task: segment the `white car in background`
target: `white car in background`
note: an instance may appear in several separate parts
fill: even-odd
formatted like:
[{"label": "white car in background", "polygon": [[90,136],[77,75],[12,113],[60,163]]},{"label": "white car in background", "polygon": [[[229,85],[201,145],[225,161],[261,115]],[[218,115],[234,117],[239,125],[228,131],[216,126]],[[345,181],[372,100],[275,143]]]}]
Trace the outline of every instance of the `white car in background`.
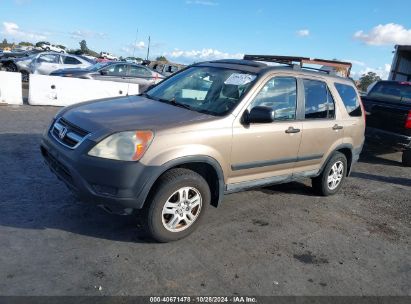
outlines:
[{"label": "white car in background", "polygon": [[110,53],[106,52],[101,52],[100,55],[101,58],[112,60],[119,60],[117,59],[119,58],[114,55]]},{"label": "white car in background", "polygon": [[51,51],[59,53],[66,53],[65,49],[62,48],[58,46],[51,44],[44,43],[40,45],[41,49],[42,49],[46,51]]},{"label": "white car in background", "polygon": [[17,68],[16,72],[17,71],[22,73],[22,81],[28,81],[29,77],[28,74],[35,74],[48,75],[54,71],[61,69],[72,69],[85,68],[89,67],[95,63],[93,61],[85,57],[66,54],[62,54],[53,52],[49,52],[45,53],[41,53],[32,55],[24,58],[13,60]]}]

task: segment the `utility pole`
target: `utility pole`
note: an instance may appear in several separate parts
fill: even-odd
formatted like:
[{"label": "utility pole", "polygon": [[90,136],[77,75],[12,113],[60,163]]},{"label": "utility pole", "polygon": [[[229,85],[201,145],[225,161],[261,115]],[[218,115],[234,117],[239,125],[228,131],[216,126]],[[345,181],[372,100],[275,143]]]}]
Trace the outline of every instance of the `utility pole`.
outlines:
[{"label": "utility pole", "polygon": [[147,55],[146,60],[149,60],[150,47],[150,43],[151,39],[149,35],[148,42]]}]

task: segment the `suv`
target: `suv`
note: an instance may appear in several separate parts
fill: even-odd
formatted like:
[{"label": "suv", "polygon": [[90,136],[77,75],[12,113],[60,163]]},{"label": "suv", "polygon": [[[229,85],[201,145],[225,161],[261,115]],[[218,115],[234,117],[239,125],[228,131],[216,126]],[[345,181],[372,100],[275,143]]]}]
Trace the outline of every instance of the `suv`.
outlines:
[{"label": "suv", "polygon": [[194,231],[210,204],[217,207],[224,194],[311,177],[314,190],[322,196],[336,194],[358,159],[363,145],[365,124],[364,113],[354,83],[349,79],[307,70],[295,65],[273,66],[251,60],[220,60],[195,64],[177,73],[140,95],[82,103],[65,108],[56,115],[42,140],[41,152],[50,168],[81,200],[93,202],[115,211],[130,212],[140,208],[149,232],[155,240],[165,242],[180,239]]},{"label": "suv", "polygon": [[105,59],[114,60],[118,60],[118,58],[112,54],[107,52],[101,52],[100,55],[101,58]]}]

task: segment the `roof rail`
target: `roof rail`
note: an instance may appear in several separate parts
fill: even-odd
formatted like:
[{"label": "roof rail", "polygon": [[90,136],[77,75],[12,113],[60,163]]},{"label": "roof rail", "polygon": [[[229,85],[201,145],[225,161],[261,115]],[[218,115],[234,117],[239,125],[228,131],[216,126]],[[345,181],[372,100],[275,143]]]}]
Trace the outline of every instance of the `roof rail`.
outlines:
[{"label": "roof rail", "polygon": [[[244,55],[244,60],[261,61],[266,62],[270,62],[289,65],[292,66],[298,63],[301,68],[313,70],[330,74],[336,74],[336,72],[340,72],[344,77],[349,77],[352,66],[351,62],[345,62],[333,60],[329,60],[312,58],[305,57],[289,56],[265,55]],[[311,64],[320,65],[333,68],[332,70],[322,69],[317,69],[309,67],[305,67],[304,64]]]}]

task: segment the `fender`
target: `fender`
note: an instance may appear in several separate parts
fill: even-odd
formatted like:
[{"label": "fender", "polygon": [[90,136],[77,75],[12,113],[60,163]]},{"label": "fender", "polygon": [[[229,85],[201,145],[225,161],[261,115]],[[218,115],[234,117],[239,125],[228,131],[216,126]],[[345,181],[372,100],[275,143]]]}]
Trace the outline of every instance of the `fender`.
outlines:
[{"label": "fender", "polygon": [[333,155],[334,153],[341,149],[348,149],[351,151],[352,157],[350,167],[349,165],[350,170],[348,171],[347,172],[347,176],[349,176],[351,172],[352,166],[354,162],[354,150],[353,145],[346,143],[344,144],[338,145],[328,156],[326,160],[321,167],[316,176],[319,176],[323,171],[325,167],[326,166]]},{"label": "fender", "polygon": [[142,187],[137,197],[137,201],[139,208],[143,207],[148,195],[154,184],[161,175],[168,170],[174,167],[190,163],[206,163],[212,166],[215,170],[217,174],[218,180],[219,193],[217,202],[211,202],[216,206],[220,203],[223,197],[225,186],[224,176],[223,171],[218,161],[213,158],[209,156],[203,155],[195,155],[191,156],[186,156],[174,159],[167,162],[160,166],[147,166],[144,173],[141,177],[145,184],[135,185]]}]

